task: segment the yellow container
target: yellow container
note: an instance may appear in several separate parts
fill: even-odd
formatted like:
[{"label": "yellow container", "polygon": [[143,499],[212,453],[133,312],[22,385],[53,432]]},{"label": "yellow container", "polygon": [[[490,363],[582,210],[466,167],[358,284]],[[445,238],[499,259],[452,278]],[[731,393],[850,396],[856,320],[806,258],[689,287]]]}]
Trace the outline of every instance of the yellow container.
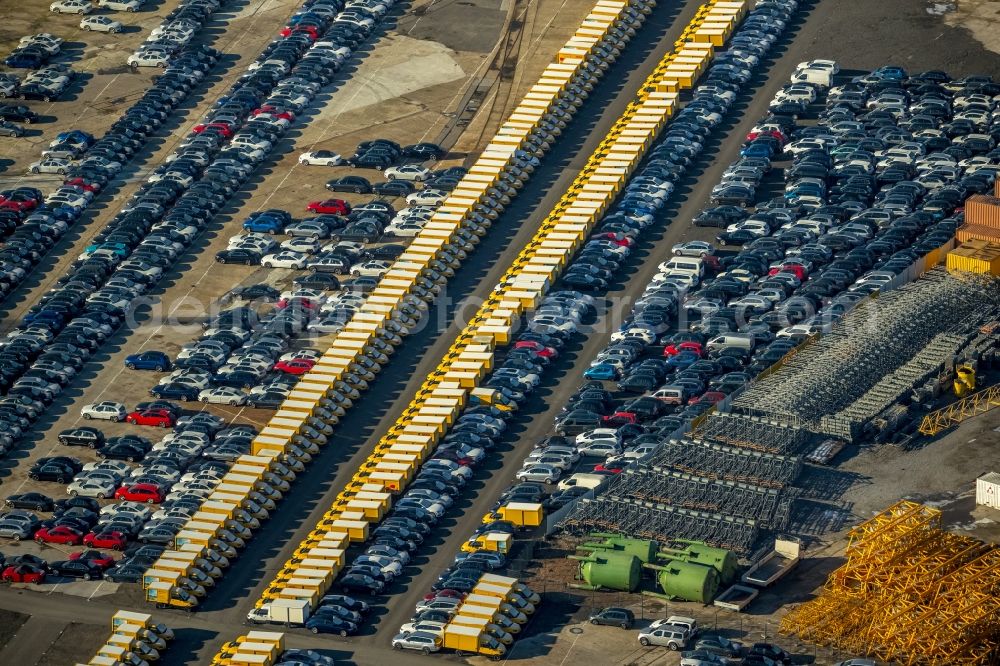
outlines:
[{"label": "yellow container", "polygon": [[949,271],[958,271],[993,275],[1000,276],[1000,244],[981,242],[974,244],[968,242],[948,253],[946,260],[946,266]]}]

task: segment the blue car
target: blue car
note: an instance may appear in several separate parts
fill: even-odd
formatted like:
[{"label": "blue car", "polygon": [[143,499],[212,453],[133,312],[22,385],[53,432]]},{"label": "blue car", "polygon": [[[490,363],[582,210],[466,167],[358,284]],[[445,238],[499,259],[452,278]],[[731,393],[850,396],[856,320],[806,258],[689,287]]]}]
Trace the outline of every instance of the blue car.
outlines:
[{"label": "blue car", "polygon": [[694,351],[683,351],[666,359],[667,367],[679,370],[684,370],[699,360],[700,357]]},{"label": "blue car", "polygon": [[159,372],[163,372],[170,369],[171,363],[169,357],[164,352],[158,351],[146,351],[140,353],[127,356],[125,360],[125,364],[129,369],[150,370]]},{"label": "blue car", "polygon": [[117,255],[121,257],[126,257],[129,253],[128,247],[122,243],[104,243],[102,244],[96,244],[88,246],[85,250],[86,253],[92,253],[98,250],[108,250],[112,251]]},{"label": "blue car", "polygon": [[4,62],[5,65],[12,68],[38,69],[44,64],[43,59],[39,56],[33,54],[15,53],[6,58]]},{"label": "blue car", "polygon": [[617,369],[612,365],[606,363],[602,363],[588,368],[583,374],[584,378],[595,380],[612,380],[617,379],[618,373]]},{"label": "blue car", "polygon": [[173,383],[168,384],[156,385],[149,390],[149,394],[155,398],[164,399],[177,399],[185,402],[198,399],[199,390],[195,387],[183,384]]},{"label": "blue car", "polygon": [[284,231],[284,225],[283,221],[273,217],[263,215],[244,222],[243,227],[245,231],[260,233],[278,234]]},{"label": "blue car", "polygon": [[70,143],[76,145],[81,145],[88,147],[93,144],[95,140],[94,136],[87,132],[75,129],[57,134],[56,139],[59,143]]},{"label": "blue car", "polygon": [[741,157],[761,157],[770,159],[773,155],[773,150],[770,145],[763,143],[752,143],[741,149],[740,154]]}]

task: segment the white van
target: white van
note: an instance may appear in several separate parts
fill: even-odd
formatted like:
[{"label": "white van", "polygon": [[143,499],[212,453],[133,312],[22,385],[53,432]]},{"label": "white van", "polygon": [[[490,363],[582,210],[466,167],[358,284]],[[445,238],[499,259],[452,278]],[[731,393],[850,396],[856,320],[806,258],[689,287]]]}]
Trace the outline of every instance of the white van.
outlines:
[{"label": "white van", "polygon": [[825,88],[829,88],[833,82],[833,75],[830,71],[823,69],[808,68],[797,72],[790,77],[791,83],[806,83],[811,84]]},{"label": "white van", "polygon": [[661,263],[658,267],[658,271],[662,274],[685,274],[694,275],[701,279],[705,273],[705,266],[703,258],[693,257],[678,256],[666,262]]},{"label": "white van", "polygon": [[718,336],[708,341],[707,345],[708,351],[719,351],[732,348],[741,349],[751,353],[755,346],[755,339],[752,335],[730,333]]},{"label": "white van", "polygon": [[558,490],[566,490],[570,488],[580,487],[588,489],[593,489],[597,487],[608,478],[603,475],[584,473],[577,473],[560,481],[557,486]]}]

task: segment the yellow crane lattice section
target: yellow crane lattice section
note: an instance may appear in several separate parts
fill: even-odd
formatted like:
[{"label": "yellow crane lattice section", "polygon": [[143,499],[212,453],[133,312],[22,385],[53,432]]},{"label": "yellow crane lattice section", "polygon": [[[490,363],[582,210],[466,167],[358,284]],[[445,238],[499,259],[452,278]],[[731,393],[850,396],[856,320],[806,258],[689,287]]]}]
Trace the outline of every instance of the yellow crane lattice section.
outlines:
[{"label": "yellow crane lattice section", "polygon": [[967,419],[984,413],[1000,405],[1000,385],[996,385],[978,392],[925,416],[918,430],[925,435],[931,436],[960,423]]},{"label": "yellow crane lattice section", "polygon": [[821,593],[813,600],[797,607],[782,620],[781,631],[808,641],[907,665],[944,666],[958,664],[973,666],[1000,663],[1000,616],[997,612],[997,596],[1000,591],[1000,551],[995,546],[941,529],[941,511],[903,500],[850,531],[845,564],[830,575]]}]

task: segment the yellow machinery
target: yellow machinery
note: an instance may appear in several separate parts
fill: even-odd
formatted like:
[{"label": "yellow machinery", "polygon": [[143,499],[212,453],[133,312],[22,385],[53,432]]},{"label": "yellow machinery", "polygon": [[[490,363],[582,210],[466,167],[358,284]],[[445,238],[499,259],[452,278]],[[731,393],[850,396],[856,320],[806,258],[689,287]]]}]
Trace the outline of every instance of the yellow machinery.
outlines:
[{"label": "yellow machinery", "polygon": [[1000,405],[1000,385],[996,385],[970,395],[948,406],[930,413],[924,417],[919,428],[921,434],[932,436],[965,420],[984,413]]},{"label": "yellow machinery", "polygon": [[831,574],[818,597],[795,608],[782,619],[781,631],[821,645],[831,645],[856,654],[867,654],[889,662],[908,665],[973,666],[1000,663],[1000,617],[995,610],[1000,589],[1000,548],[941,529],[941,511],[903,500],[850,531],[845,564]]},{"label": "yellow machinery", "polygon": [[975,389],[976,383],[976,377],[974,368],[968,364],[963,364],[956,367],[955,371],[954,388],[955,395],[960,398],[967,396]]}]

